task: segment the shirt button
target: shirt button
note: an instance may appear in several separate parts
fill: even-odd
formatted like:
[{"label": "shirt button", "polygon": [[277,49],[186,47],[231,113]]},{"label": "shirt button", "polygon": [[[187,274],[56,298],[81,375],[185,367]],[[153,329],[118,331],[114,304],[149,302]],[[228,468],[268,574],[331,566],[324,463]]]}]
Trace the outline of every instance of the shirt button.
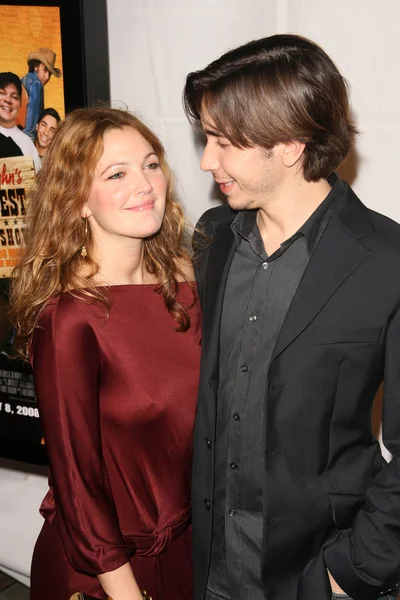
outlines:
[{"label": "shirt button", "polygon": [[229,510],[229,515],[232,517],[236,515],[236,510],[232,508],[232,509]]},{"label": "shirt button", "polygon": [[248,370],[248,366],[245,364],[243,364],[240,368],[242,372],[247,372]]},{"label": "shirt button", "polygon": [[206,497],[204,500],[204,505],[206,510],[209,511],[210,509],[210,502]]},{"label": "shirt button", "polygon": [[253,315],[249,317],[250,322],[255,322],[257,320],[257,316],[255,315]]},{"label": "shirt button", "polygon": [[208,448],[209,448],[210,450],[212,445],[210,440],[208,440],[210,439],[206,437],[205,440]]},{"label": "shirt button", "polygon": [[268,264],[269,263],[266,262],[262,263],[262,266],[263,270],[267,270],[268,268]]},{"label": "shirt button", "polygon": [[240,415],[238,413],[234,413],[232,418],[236,421],[239,421],[240,419]]},{"label": "shirt button", "polygon": [[236,469],[238,465],[234,462],[231,462],[230,465],[231,469],[235,470]]}]

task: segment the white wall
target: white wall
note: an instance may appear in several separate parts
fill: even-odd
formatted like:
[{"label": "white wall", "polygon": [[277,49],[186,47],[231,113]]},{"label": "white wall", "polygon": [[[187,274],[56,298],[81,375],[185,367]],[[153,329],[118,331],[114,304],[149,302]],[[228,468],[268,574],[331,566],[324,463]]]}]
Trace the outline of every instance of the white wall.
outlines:
[{"label": "white wall", "polygon": [[360,133],[356,156],[351,158],[342,170],[360,197],[367,205],[400,221],[400,203],[397,198],[396,174],[398,157],[397,142],[400,126],[400,4],[399,0],[285,0],[117,0],[109,0],[109,43],[112,99],[125,102],[131,110],[137,111],[162,138],[181,187],[181,195],[193,220],[216,201],[210,175],[201,173],[198,166],[201,148],[195,145],[193,136],[182,110],[181,95],[186,75],[191,71],[201,68],[227,50],[255,38],[283,32],[299,33],[316,41],[328,52],[350,83],[354,114]]}]

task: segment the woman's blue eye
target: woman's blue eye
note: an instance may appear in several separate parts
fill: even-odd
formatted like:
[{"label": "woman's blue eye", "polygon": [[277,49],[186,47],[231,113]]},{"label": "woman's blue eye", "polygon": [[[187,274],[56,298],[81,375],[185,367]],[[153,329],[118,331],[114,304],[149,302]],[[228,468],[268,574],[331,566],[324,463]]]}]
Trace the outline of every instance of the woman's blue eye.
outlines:
[{"label": "woman's blue eye", "polygon": [[108,179],[114,180],[122,178],[124,175],[124,173],[123,172],[119,172],[117,173],[116,173],[109,177]]},{"label": "woman's blue eye", "polygon": [[155,170],[156,169],[160,166],[159,163],[155,162],[151,163],[145,166],[151,170]]}]

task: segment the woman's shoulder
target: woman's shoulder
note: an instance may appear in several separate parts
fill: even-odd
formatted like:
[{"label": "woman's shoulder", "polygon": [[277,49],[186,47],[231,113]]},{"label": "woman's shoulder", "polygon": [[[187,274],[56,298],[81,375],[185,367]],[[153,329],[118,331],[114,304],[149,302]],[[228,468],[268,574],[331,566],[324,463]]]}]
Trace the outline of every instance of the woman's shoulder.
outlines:
[{"label": "woman's shoulder", "polygon": [[70,355],[74,352],[80,352],[82,348],[94,359],[98,346],[98,338],[94,320],[91,315],[92,311],[90,305],[68,293],[62,293],[52,298],[41,312],[37,325],[34,332],[32,347],[32,364],[37,368],[44,355],[46,360],[51,354],[57,360]]},{"label": "woman's shoulder", "polygon": [[53,297],[46,305],[42,311],[39,320],[39,326],[49,325],[51,323],[57,327],[70,326],[80,326],[92,323],[95,316],[104,316],[104,309],[101,309],[98,304],[95,304],[90,300],[70,292],[65,292]]}]

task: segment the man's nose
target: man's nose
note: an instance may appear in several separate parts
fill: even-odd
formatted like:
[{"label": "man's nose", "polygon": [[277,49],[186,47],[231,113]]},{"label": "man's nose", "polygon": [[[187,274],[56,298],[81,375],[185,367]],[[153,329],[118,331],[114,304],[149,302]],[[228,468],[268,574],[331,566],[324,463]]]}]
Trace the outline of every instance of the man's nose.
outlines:
[{"label": "man's nose", "polygon": [[204,149],[202,158],[200,162],[200,166],[201,170],[208,172],[209,171],[217,171],[220,165],[215,149],[212,149],[208,143]]}]

